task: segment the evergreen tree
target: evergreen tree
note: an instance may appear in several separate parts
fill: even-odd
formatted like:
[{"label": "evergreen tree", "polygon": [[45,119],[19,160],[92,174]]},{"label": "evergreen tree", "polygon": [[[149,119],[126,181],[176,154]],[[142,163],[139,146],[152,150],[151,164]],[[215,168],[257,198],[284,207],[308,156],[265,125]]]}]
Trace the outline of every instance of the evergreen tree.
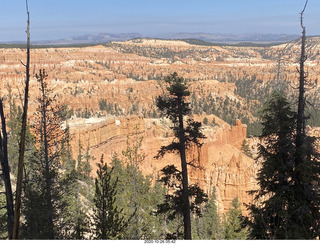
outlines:
[{"label": "evergreen tree", "polygon": [[24,207],[25,222],[23,228],[24,238],[31,239],[56,239],[61,238],[61,230],[64,225],[60,215],[64,212],[64,204],[62,200],[62,195],[60,182],[61,178],[58,172],[60,165],[61,140],[63,133],[61,126],[62,121],[59,115],[59,107],[53,94],[49,87],[46,79],[47,75],[44,70],[40,70],[36,77],[39,83],[40,89],[40,95],[37,100],[39,104],[36,115],[36,122],[34,126],[38,148],[38,152],[34,156],[34,160],[28,164],[29,171],[25,178],[24,187],[25,200]]},{"label": "evergreen tree", "polygon": [[240,150],[246,155],[247,155],[247,156],[252,158],[253,156],[249,146],[248,142],[244,139],[241,146]]},{"label": "evergreen tree", "polygon": [[216,192],[215,188],[213,188],[212,195],[211,197],[204,207],[203,214],[203,216],[199,218],[199,238],[203,240],[216,240],[223,239],[223,229],[220,223],[220,218],[216,204],[216,197],[215,192]]},{"label": "evergreen tree", "polygon": [[[12,240],[13,224],[13,199],[8,196],[12,194],[11,187],[10,178],[10,174],[17,178],[17,166],[19,154],[19,147],[21,132],[22,111],[21,107],[16,105],[15,101],[12,95],[12,90],[9,84],[7,86],[8,92],[9,114],[8,119],[10,120],[6,121],[5,120],[3,109],[1,113],[0,112],[2,118],[0,119],[1,123],[2,139],[0,131],[0,157],[1,161],[2,175],[5,183],[6,195],[6,205],[9,206],[11,205],[10,210],[7,210],[8,215],[7,222],[7,227],[11,226],[8,237]],[[31,133],[28,126],[26,127],[25,142],[25,149],[24,160],[26,164],[31,161],[36,151],[34,141],[34,137]],[[28,172],[28,167],[25,167],[25,172]],[[2,108],[2,100],[0,100],[1,106]]]},{"label": "evergreen tree", "polygon": [[[111,166],[113,167],[113,173],[111,177],[112,181],[118,179],[117,185],[116,206],[123,209],[123,215],[125,218],[130,220],[128,226],[123,231],[123,239],[163,239],[163,219],[159,218],[153,214],[157,204],[164,199],[164,190],[161,184],[160,185],[157,181],[152,188],[152,177],[143,175],[140,169],[135,167],[135,160],[133,160],[133,166],[127,157],[124,158],[124,162],[120,160],[116,154],[112,158]],[[136,143],[134,147],[129,144],[124,152],[125,156],[129,151],[132,157],[128,158],[134,159],[136,158],[135,153],[139,154],[138,158],[143,159],[143,152],[134,150]],[[135,174],[133,180],[133,173]],[[140,138],[138,142],[142,139]]]},{"label": "evergreen tree", "polygon": [[288,207],[292,194],[292,178],[293,170],[294,137],[295,113],[291,110],[290,105],[282,93],[274,92],[262,111],[262,122],[263,128],[261,136],[265,142],[259,146],[259,156],[262,166],[258,173],[258,182],[260,189],[255,197],[255,203],[251,204],[249,208],[251,212],[252,217],[250,225],[251,231],[251,237],[259,239],[284,239],[289,237],[287,232],[290,227],[288,221]]},{"label": "evergreen tree", "polygon": [[[291,109],[289,104],[284,96],[282,92],[274,92],[262,112],[262,123],[263,127],[262,136],[264,142],[259,148],[259,156],[262,166],[258,173],[258,182],[260,189],[255,194],[255,200],[249,207],[251,214],[251,218],[249,222],[251,234],[251,238],[260,239],[315,239],[319,234],[319,200],[318,190],[315,183],[319,181],[319,155],[314,149],[312,138],[306,137],[304,150],[308,157],[297,165],[296,162],[296,156],[297,150],[295,137],[296,115]],[[297,174],[301,174],[302,178],[298,179]]]},{"label": "evergreen tree", "polygon": [[66,138],[63,143],[65,147],[62,154],[62,164],[65,170],[63,174],[63,179],[61,184],[64,193],[62,197],[66,205],[66,209],[65,213],[63,217],[65,226],[62,231],[64,232],[64,236],[69,239],[81,240],[89,238],[90,230],[90,219],[87,213],[91,207],[90,199],[92,199],[90,188],[94,188],[89,178],[84,179],[82,175],[77,171],[75,165],[75,161],[72,157],[70,149],[71,150],[68,133],[66,133]]},{"label": "evergreen tree", "polygon": [[225,234],[224,239],[229,240],[244,240],[248,238],[249,233],[247,228],[245,227],[244,218],[242,215],[242,212],[240,208],[240,204],[237,197],[232,202],[232,208],[228,211],[225,223],[224,232]]},{"label": "evergreen tree", "polygon": [[123,231],[128,224],[128,220],[126,220],[122,214],[123,209],[118,209],[115,203],[116,199],[118,178],[112,182],[111,176],[113,172],[113,168],[109,168],[103,161],[103,154],[100,161],[101,162],[97,164],[98,168],[97,173],[97,177],[95,181],[94,216],[93,217],[95,227],[94,232],[96,239],[122,239]]},{"label": "evergreen tree", "polygon": [[294,198],[295,205],[291,204],[289,205],[290,217],[290,238],[297,239],[319,239],[320,233],[320,204],[319,186],[320,168],[320,156],[316,148],[316,138],[307,135],[306,128],[306,124],[308,117],[305,113],[306,109],[307,101],[305,93],[306,89],[308,73],[305,70],[304,66],[307,59],[306,50],[306,29],[303,23],[303,15],[307,6],[308,0],[306,0],[304,7],[300,15],[300,21],[302,30],[301,47],[301,51],[299,65],[299,89],[296,126],[295,145],[294,170],[292,178],[294,189],[292,193]]},{"label": "evergreen tree", "polygon": [[90,164],[91,161],[95,160],[94,157],[90,155],[89,150],[90,152],[90,146],[88,141],[88,144],[84,155],[82,152],[82,146],[80,140],[80,136],[78,146],[79,148],[77,160],[77,170],[79,177],[80,177],[84,180],[89,180],[91,171],[92,171],[92,168]]},{"label": "evergreen tree", "polygon": [[[188,167],[187,167],[191,162],[187,163],[186,152],[190,146],[194,145],[200,148],[202,144],[199,139],[205,138],[200,129],[201,127],[201,122],[196,122],[190,118],[186,119],[191,112],[190,105],[186,100],[186,99],[190,94],[185,80],[177,75],[177,73],[174,73],[164,78],[167,85],[167,90],[169,94],[166,94],[157,98],[157,106],[163,115],[169,118],[173,124],[172,129],[174,132],[175,138],[173,142],[166,146],[162,146],[158,153],[157,158],[161,157],[166,153],[170,153],[174,152],[179,154],[181,162],[181,170],[180,179],[182,183],[180,204],[179,208],[183,216],[184,230],[184,239],[191,239],[191,209],[189,196]],[[171,172],[177,176],[175,168]],[[169,169],[168,173],[172,169]],[[178,207],[178,205],[173,204]]]},{"label": "evergreen tree", "polygon": [[93,183],[92,179],[76,169],[76,160],[73,159],[70,142],[70,135],[68,123],[67,124],[63,140],[62,139],[61,161],[63,172],[62,174],[61,189],[64,193],[62,196],[62,200],[65,205],[65,211],[62,215],[64,225],[61,231],[63,233],[63,237],[69,239],[81,240],[90,238],[90,219],[88,215],[89,209],[92,208],[92,204],[90,200],[93,198],[91,190],[93,187]]},{"label": "evergreen tree", "polygon": [[[183,206],[184,204],[182,196],[182,173],[174,165],[170,165],[162,168],[162,176],[159,181],[165,185],[167,189],[167,193],[163,202],[157,205],[157,215],[165,215],[167,221],[172,223],[177,227],[173,229],[171,227],[166,235],[166,239],[180,239],[184,237],[184,232],[180,230],[183,225],[183,211]],[[196,185],[190,185],[188,191],[188,196],[190,199],[190,211],[199,217],[201,214],[201,205],[207,201],[207,195]]]},{"label": "evergreen tree", "polygon": [[92,197],[86,193],[85,189],[92,187],[92,186],[80,180],[80,178],[75,169],[68,173],[64,173],[63,179],[61,184],[64,192],[62,199],[66,206],[65,211],[62,215],[64,225],[61,231],[63,234],[63,238],[68,239],[72,239],[79,240],[88,239],[91,231],[90,228],[90,219],[87,213],[88,213],[91,206],[90,200]]},{"label": "evergreen tree", "polygon": [[[127,148],[122,153],[125,158],[125,162],[127,166],[127,175],[131,181],[128,185],[131,189],[132,193],[130,197],[129,201],[131,205],[131,214],[135,214],[134,215],[128,228],[133,227],[133,230],[131,230],[133,239],[141,239],[142,235],[142,229],[147,227],[148,223],[144,223],[145,220],[142,215],[145,213],[145,199],[141,199],[147,197],[146,195],[150,189],[150,185],[147,179],[145,179],[139,175],[139,165],[142,163],[146,156],[141,150],[141,145],[143,137],[137,138],[137,126],[135,129],[135,137],[132,147],[130,144],[128,139],[127,142]],[[145,194],[141,194],[144,191]]]},{"label": "evergreen tree", "polygon": [[192,221],[191,219],[192,225],[192,239],[195,240],[200,240],[199,233],[200,232],[199,219],[200,219],[199,216],[197,216],[193,214],[192,217]]}]

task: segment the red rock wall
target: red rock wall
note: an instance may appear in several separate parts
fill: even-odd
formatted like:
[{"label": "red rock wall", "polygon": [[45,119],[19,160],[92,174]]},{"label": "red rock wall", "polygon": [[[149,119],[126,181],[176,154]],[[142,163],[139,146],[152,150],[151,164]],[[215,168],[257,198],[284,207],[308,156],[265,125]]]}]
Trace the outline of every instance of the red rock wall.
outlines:
[{"label": "red rock wall", "polygon": [[[200,151],[195,148],[188,151],[188,161],[195,159],[194,163],[203,169],[195,168],[189,166],[189,172],[190,182],[198,184],[207,193],[211,195],[213,187],[216,187],[217,193],[217,201],[220,212],[224,212],[229,209],[231,203],[234,197],[238,197],[241,202],[248,203],[251,198],[246,191],[253,190],[256,186],[255,178],[256,170],[252,159],[242,154],[239,149],[243,140],[246,136],[246,127],[238,119],[235,125],[231,127],[225,123],[218,129],[205,132],[207,137]],[[161,146],[169,144],[172,140],[171,133],[167,124],[158,120],[147,119],[143,119],[139,117],[132,117],[128,118],[110,118],[98,123],[90,124],[90,120],[86,120],[78,121],[78,124],[70,122],[71,132],[73,135],[73,146],[74,152],[78,152],[79,139],[84,150],[89,143],[91,152],[98,161],[103,153],[105,160],[110,162],[113,153],[117,153],[121,158],[122,152],[126,147],[128,139],[130,143],[136,136],[140,137],[144,137],[142,146],[142,150],[146,155],[145,161],[139,166],[144,174],[153,174],[155,177],[163,167],[170,164],[174,164],[180,169],[180,161],[178,156],[173,154],[166,154],[163,158],[158,160],[154,158]],[[95,175],[96,167],[95,162],[91,165],[94,169],[93,174]]]}]

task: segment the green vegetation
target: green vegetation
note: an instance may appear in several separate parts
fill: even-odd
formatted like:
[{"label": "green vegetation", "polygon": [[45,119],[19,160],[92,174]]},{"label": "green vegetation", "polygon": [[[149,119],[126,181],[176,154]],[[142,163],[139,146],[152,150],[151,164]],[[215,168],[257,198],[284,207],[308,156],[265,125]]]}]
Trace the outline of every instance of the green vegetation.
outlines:
[{"label": "green vegetation", "polygon": [[94,217],[93,215],[95,229],[94,227],[95,238],[104,240],[109,239],[122,239],[123,231],[128,224],[129,221],[122,216],[123,208],[119,209],[115,204],[116,199],[118,178],[116,178],[113,182],[111,178],[113,172],[113,168],[109,169],[107,165],[103,162],[103,155],[102,155],[100,163],[98,164],[97,177],[95,181],[95,196],[94,201],[95,205],[94,210]]},{"label": "green vegetation", "polygon": [[261,137],[264,139],[264,143],[260,145],[259,154],[262,166],[258,174],[258,181],[260,188],[258,191],[251,193],[255,194],[255,201],[249,207],[251,213],[251,217],[248,221],[250,228],[250,237],[256,239],[314,239],[318,237],[320,229],[318,221],[319,217],[319,200],[318,188],[314,186],[319,179],[320,172],[319,165],[319,155],[314,148],[315,138],[305,136],[303,153],[305,156],[298,164],[296,158],[299,153],[299,149],[296,144],[296,114],[291,108],[289,103],[282,93],[275,92],[265,106],[262,113],[262,122],[263,128]]},{"label": "green vegetation", "polygon": [[246,155],[247,155],[247,156],[252,158],[253,156],[250,149],[248,142],[244,139],[241,146],[240,150]]},{"label": "green vegetation", "polygon": [[[190,94],[187,80],[174,73],[166,77],[164,94],[146,109],[140,107],[134,90],[131,86],[124,92],[131,104],[130,108],[123,108],[111,98],[100,99],[98,112],[85,106],[74,111],[66,105],[61,105],[48,86],[46,70],[40,70],[36,77],[39,86],[38,107],[22,141],[20,137],[22,109],[14,99],[8,85],[9,116],[6,124],[2,102],[7,101],[0,98],[1,118],[0,147],[1,170],[0,190],[6,189],[5,160],[9,165],[13,185],[17,185],[18,154],[25,151],[23,171],[22,208],[19,239],[68,239],[72,240],[95,239],[124,239],[137,240],[182,239],[319,239],[320,233],[319,181],[320,177],[320,155],[317,149],[317,139],[307,134],[307,124],[320,125],[320,112],[307,106],[306,101],[319,106],[319,95],[305,96],[306,75],[303,70],[305,59],[303,37],[300,64],[300,81],[297,113],[293,107],[297,99],[289,86],[282,85],[284,91],[272,92],[277,84],[275,80],[265,82],[254,75],[245,77],[222,73],[218,75],[221,82],[233,82],[237,88],[232,91],[236,96],[228,95],[224,98],[202,91],[198,94]],[[201,147],[205,138],[201,131],[202,124],[191,119],[193,114],[204,115],[203,124],[207,126],[216,126],[215,120],[210,121],[206,115],[216,115],[231,125],[237,117],[248,126],[248,135],[260,135],[259,154],[257,160],[261,165],[257,177],[259,189],[251,192],[253,200],[247,207],[250,212],[246,218],[242,217],[241,204],[236,197],[225,215],[220,215],[216,203],[215,187],[209,199],[198,185],[189,184],[188,170],[192,167],[201,168],[196,159],[187,159],[187,150]],[[142,174],[141,168],[147,155],[142,151],[142,137],[138,138],[137,127],[134,136],[127,139],[127,146],[120,156],[115,154],[109,162],[105,162],[102,154],[94,180],[91,165],[95,160],[90,154],[90,144],[81,145],[79,138],[77,157],[73,159],[69,125],[62,126],[64,120],[74,115],[85,118],[100,114],[100,112],[113,115],[141,115],[154,118],[162,116],[171,120],[171,128],[174,136],[170,144],[160,146],[156,159],[168,153],[175,153],[180,157],[181,169],[170,162],[161,171],[146,175]],[[172,63],[180,59],[189,57],[196,49],[200,60],[208,56],[209,50],[192,48],[181,51],[177,49],[123,45],[118,43],[111,43],[107,45],[124,53],[135,53],[146,57],[171,59]],[[0,193],[0,239],[11,239],[8,200],[5,194]],[[143,76],[131,73],[125,75],[136,80],[156,79],[161,81],[162,75],[155,73]],[[241,151],[249,157],[253,157],[247,141],[243,140]],[[188,43],[208,46],[223,45],[188,39]],[[72,96],[84,95],[84,89],[78,86],[70,92]],[[21,44],[0,44],[0,48],[26,48]],[[258,49],[264,59],[273,59],[272,55],[265,49]],[[67,46],[33,46],[30,48],[58,48]],[[221,62],[227,57],[222,55],[216,56],[216,61]],[[230,46],[253,46],[250,42]],[[19,150],[20,139],[25,145],[25,150]],[[80,44],[66,47],[83,47],[92,45]],[[110,62],[103,66],[111,70]],[[261,109],[261,119],[257,117]],[[15,200],[11,191],[10,197]],[[167,131],[165,137],[170,137]]]},{"label": "green vegetation", "polygon": [[[186,82],[183,78],[178,76],[176,72],[166,77],[165,81],[167,84],[167,94],[157,98],[157,106],[164,116],[170,119],[172,123],[171,129],[173,130],[175,137],[174,141],[170,144],[166,146],[162,146],[158,152],[157,158],[162,157],[166,153],[176,153],[180,156],[181,166],[181,171],[177,169],[174,165],[167,166],[162,169],[164,175],[161,179],[167,187],[174,189],[173,194],[168,193],[164,204],[161,204],[158,212],[162,213],[171,212],[170,216],[183,215],[184,239],[191,239],[191,211],[199,213],[199,205],[206,201],[207,196],[203,192],[197,185],[193,185],[189,186],[188,179],[188,165],[195,167],[197,166],[192,162],[187,162],[186,155],[187,150],[192,146],[199,148],[202,146],[201,139],[205,138],[201,131],[201,123],[195,121],[188,116],[191,114],[190,104],[185,100],[190,94]],[[174,234],[177,238],[179,235],[179,231]]]},{"label": "green vegetation", "polygon": [[198,233],[199,239],[206,240],[219,240],[223,239],[223,227],[220,222],[220,218],[216,204],[216,197],[215,192],[216,194],[215,187],[212,192],[212,194],[211,199],[205,204],[202,216],[198,219],[199,224]]},{"label": "green vegetation", "polygon": [[239,203],[238,198],[234,198],[232,202],[232,208],[228,211],[224,225],[224,239],[229,240],[244,240],[248,239],[249,235],[249,233],[248,229],[245,225],[245,219],[242,215],[242,212],[240,208],[241,204]]}]

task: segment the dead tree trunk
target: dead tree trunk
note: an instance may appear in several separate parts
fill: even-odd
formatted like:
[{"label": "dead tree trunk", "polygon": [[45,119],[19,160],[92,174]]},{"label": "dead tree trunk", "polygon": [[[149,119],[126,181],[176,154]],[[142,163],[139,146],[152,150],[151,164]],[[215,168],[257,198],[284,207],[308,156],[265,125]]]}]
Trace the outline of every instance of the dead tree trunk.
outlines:
[{"label": "dead tree trunk", "polygon": [[20,138],[19,152],[18,171],[17,181],[15,209],[14,218],[13,235],[13,239],[18,239],[19,234],[20,214],[21,206],[22,184],[23,174],[24,160],[25,144],[25,140],[27,123],[28,101],[30,74],[30,33],[29,29],[30,25],[30,20],[28,6],[28,1],[26,0],[27,20],[27,63],[25,64],[26,70],[26,78],[25,87],[24,102],[22,120],[22,124]]},{"label": "dead tree trunk", "polygon": [[6,202],[7,215],[7,219],[8,239],[12,239],[13,230],[14,214],[13,198],[11,181],[10,176],[10,170],[8,161],[7,138],[6,125],[4,113],[3,108],[2,100],[0,98],[0,110],[1,124],[2,138],[0,132],[0,158],[2,170],[2,174],[4,181],[5,188]]},{"label": "dead tree trunk", "polygon": [[307,5],[308,1],[309,0],[307,0],[305,4],[304,8],[300,15],[301,26],[302,30],[301,47],[301,51],[299,65],[300,63],[299,76],[299,88],[298,109],[297,119],[296,138],[296,146],[298,150],[302,147],[305,135],[305,102],[306,104],[305,97],[305,83],[307,76],[304,69],[304,64],[306,60],[305,46],[306,38],[306,30],[304,25],[303,24],[303,14]]},{"label": "dead tree trunk", "polygon": [[[305,96],[305,84],[307,76],[304,69],[304,64],[306,60],[305,46],[306,38],[306,30],[303,24],[303,14],[306,8],[308,0],[307,0],[303,9],[300,15],[301,26],[302,30],[301,47],[301,51],[299,64],[300,66],[298,71],[299,73],[299,86],[298,109],[297,118],[296,137],[295,141],[296,145],[295,165],[296,169],[300,164],[302,164],[305,157],[305,151],[303,147],[305,140],[306,135],[305,132],[306,121],[305,112],[306,99]],[[298,170],[295,176],[296,184],[300,186],[301,178],[301,174]]]}]

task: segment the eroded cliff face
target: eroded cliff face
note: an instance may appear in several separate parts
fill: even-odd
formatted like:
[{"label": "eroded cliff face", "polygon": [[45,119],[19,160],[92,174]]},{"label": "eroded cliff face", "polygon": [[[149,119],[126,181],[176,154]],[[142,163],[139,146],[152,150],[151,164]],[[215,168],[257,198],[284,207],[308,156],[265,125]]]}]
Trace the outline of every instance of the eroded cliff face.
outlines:
[{"label": "eroded cliff face", "polygon": [[[226,212],[230,207],[232,200],[237,196],[242,203],[248,203],[251,199],[247,192],[256,188],[256,184],[255,177],[257,169],[253,160],[245,155],[239,150],[242,142],[246,137],[246,127],[238,119],[235,125],[231,126],[216,117],[218,125],[214,127],[204,126],[204,132],[207,137],[204,141],[204,144],[200,151],[195,148],[188,151],[188,161],[194,160],[195,165],[202,167],[193,168],[189,166],[189,172],[190,182],[194,184],[199,184],[204,191],[211,196],[213,187],[216,187],[217,200],[218,206],[220,212]],[[173,164],[180,168],[180,161],[178,155],[172,154],[166,154],[163,158],[159,159],[154,158],[161,146],[169,144],[172,140],[172,135],[169,127],[170,125],[168,121],[164,119],[144,119],[140,117],[134,116],[133,117],[121,118],[110,117],[95,119],[79,119],[68,122],[73,136],[72,148],[76,154],[78,151],[79,139],[83,148],[86,148],[89,142],[90,152],[98,161],[103,153],[106,162],[110,162],[113,154],[117,153],[120,158],[122,157],[122,151],[126,149],[128,142],[132,144],[136,138],[143,137],[142,146],[141,150],[146,154],[145,160],[139,167],[144,174],[152,174],[156,178],[162,168],[169,164]],[[94,161],[92,165],[94,175],[97,168]],[[194,119],[201,120],[200,116]]]}]

